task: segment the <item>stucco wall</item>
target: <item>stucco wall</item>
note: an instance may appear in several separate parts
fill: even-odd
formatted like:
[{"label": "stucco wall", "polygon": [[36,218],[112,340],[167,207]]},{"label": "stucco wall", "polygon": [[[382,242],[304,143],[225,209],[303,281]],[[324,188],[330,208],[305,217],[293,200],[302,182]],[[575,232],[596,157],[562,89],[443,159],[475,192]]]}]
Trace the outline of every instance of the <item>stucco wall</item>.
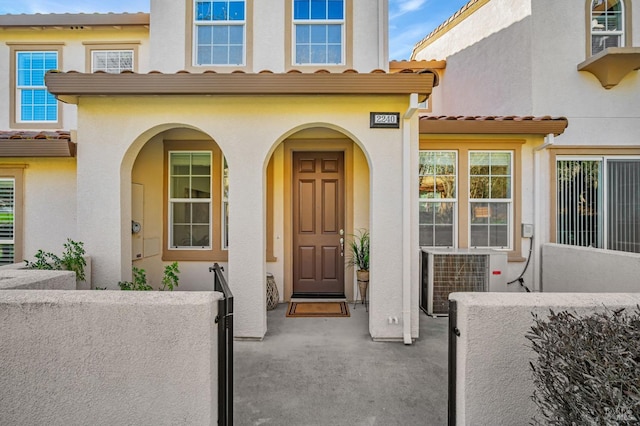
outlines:
[{"label": "stucco wall", "polygon": [[640,294],[595,294],[539,293],[519,294],[497,293],[452,293],[449,299],[457,302],[457,326],[461,334],[456,339],[456,425],[514,425],[529,424],[536,411],[536,407],[531,398],[534,387],[529,362],[536,357],[525,336],[533,324],[532,312],[544,318],[549,314],[549,309],[556,311],[568,309],[583,315],[608,308],[615,309],[622,307],[633,309],[640,303]]},{"label": "stucco wall", "polygon": [[[270,70],[274,72],[282,72],[291,67],[292,63],[287,63],[285,52],[292,52],[293,48],[286,36],[286,28],[293,25],[285,17],[285,1],[253,2],[253,20],[248,21],[247,39],[253,35],[247,42],[246,57],[248,72],[258,72],[262,70]],[[187,36],[193,24],[191,16],[187,16],[184,2],[167,2],[163,0],[152,0],[150,33],[151,47],[151,68],[167,72],[174,72],[192,67],[188,60],[192,46]],[[377,68],[388,69],[387,38],[387,26],[388,0],[352,0],[353,8],[352,22],[354,34],[350,40],[353,45],[353,68],[361,72],[368,72]],[[238,66],[220,66],[215,68],[220,72],[232,72]],[[330,65],[301,67],[310,70],[331,68]],[[197,73],[199,67],[193,67]],[[166,55],[169,50],[172,54]],[[203,70],[211,67],[202,67]]]},{"label": "stucco wall", "polygon": [[583,247],[555,244],[550,243],[542,245],[542,291],[547,292],[602,293],[622,292],[633,293],[640,292],[640,254]]},{"label": "stucco wall", "polygon": [[76,290],[76,277],[74,272],[68,271],[36,270],[29,270],[17,267],[25,264],[17,264],[15,265],[7,265],[0,268],[0,290]]},{"label": "stucco wall", "polygon": [[3,372],[0,376],[0,424],[53,424],[58,425],[81,424],[109,425],[120,424],[217,424],[217,343],[215,319],[220,294],[211,292],[185,293],[98,291],[45,291],[12,290],[0,292],[0,350]]}]

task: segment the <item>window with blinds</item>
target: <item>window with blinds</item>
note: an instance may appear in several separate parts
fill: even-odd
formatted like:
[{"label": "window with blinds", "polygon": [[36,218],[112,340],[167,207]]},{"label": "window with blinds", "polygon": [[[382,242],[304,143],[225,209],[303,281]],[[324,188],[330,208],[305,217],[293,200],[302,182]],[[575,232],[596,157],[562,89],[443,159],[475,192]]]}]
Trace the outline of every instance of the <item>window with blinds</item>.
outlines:
[{"label": "window with blinds", "polygon": [[563,244],[601,248],[620,251],[640,253],[640,158],[600,157],[592,158],[557,158],[557,242]]},{"label": "window with blinds", "polygon": [[0,264],[9,264],[14,263],[15,233],[15,179],[11,178],[0,178]]}]

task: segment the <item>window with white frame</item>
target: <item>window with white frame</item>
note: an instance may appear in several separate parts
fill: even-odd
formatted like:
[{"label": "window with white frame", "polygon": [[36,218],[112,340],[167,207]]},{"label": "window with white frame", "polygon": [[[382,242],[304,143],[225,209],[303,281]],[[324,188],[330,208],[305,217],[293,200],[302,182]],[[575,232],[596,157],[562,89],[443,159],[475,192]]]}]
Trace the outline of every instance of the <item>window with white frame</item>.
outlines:
[{"label": "window with white frame", "polygon": [[[456,150],[421,150],[419,156],[419,242],[421,246],[457,247],[458,234],[462,233],[470,248],[489,248],[508,249],[512,248],[513,218],[513,151],[465,150],[461,153]],[[459,154],[467,157],[463,166],[466,170],[459,169]],[[462,194],[460,182],[464,182],[468,189],[464,189]],[[460,214],[459,209],[466,210],[468,214]]]},{"label": "window with white frame", "polygon": [[194,7],[194,51],[195,65],[245,65],[246,13],[245,1],[203,1],[195,0]]},{"label": "window with white frame", "polygon": [[120,73],[123,71],[133,71],[134,50],[91,50],[91,72],[102,71],[109,73]]},{"label": "window with white frame", "polygon": [[469,173],[470,239],[468,244],[472,247],[510,248],[510,231],[512,211],[512,153],[497,151],[469,151]]},{"label": "window with white frame", "polygon": [[46,123],[58,121],[58,106],[56,98],[47,91],[44,79],[46,71],[58,69],[58,51],[17,51],[16,56],[16,114],[17,122],[41,122]]},{"label": "window with white frame", "polygon": [[9,264],[14,263],[15,241],[15,179],[11,178],[0,178],[0,264]]},{"label": "window with white frame", "polygon": [[420,151],[419,177],[419,241],[421,246],[432,246],[455,247],[455,229],[457,213],[457,151]]},{"label": "window with white frame", "polygon": [[173,249],[210,249],[212,238],[212,177],[211,173],[212,159],[211,152],[195,151],[191,152],[183,151],[169,152],[169,247]]},{"label": "window with white frame", "polygon": [[593,0],[591,4],[591,44],[592,56],[609,47],[620,47],[624,46],[625,34],[624,24],[625,20],[624,0]]},{"label": "window with white frame", "polygon": [[629,252],[640,253],[640,157],[576,157],[558,156],[556,160],[556,183],[557,187],[556,202],[557,211],[556,222],[556,241],[561,244],[592,247]]},{"label": "window with white frame", "polygon": [[345,32],[345,0],[293,0],[293,15],[294,39],[293,43],[294,53],[294,64],[299,65],[333,64],[337,65],[344,64]]}]

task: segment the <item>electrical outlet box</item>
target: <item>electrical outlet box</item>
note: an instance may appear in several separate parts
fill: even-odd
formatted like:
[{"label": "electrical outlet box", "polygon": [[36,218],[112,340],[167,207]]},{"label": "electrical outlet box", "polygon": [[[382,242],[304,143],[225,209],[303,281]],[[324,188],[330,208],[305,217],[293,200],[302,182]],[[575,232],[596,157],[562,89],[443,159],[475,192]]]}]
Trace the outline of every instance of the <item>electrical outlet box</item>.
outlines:
[{"label": "electrical outlet box", "polygon": [[532,224],[521,224],[521,233],[523,238],[532,238],[534,235],[534,225]]}]

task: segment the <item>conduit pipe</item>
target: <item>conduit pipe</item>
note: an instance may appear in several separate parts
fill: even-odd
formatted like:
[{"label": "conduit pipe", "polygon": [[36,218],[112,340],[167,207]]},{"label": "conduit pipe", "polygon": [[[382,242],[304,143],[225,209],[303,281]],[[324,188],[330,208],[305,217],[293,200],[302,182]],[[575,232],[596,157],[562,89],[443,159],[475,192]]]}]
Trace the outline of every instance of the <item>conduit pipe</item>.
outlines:
[{"label": "conduit pipe", "polygon": [[414,206],[413,200],[414,194],[412,182],[412,171],[414,167],[414,162],[412,156],[412,129],[411,122],[418,110],[418,94],[414,93],[410,95],[409,106],[403,117],[403,175],[403,217],[402,234],[403,238],[402,259],[402,298],[403,340],[405,345],[412,345],[411,326],[411,293],[412,251],[413,247],[411,243],[412,239],[411,219]]}]

